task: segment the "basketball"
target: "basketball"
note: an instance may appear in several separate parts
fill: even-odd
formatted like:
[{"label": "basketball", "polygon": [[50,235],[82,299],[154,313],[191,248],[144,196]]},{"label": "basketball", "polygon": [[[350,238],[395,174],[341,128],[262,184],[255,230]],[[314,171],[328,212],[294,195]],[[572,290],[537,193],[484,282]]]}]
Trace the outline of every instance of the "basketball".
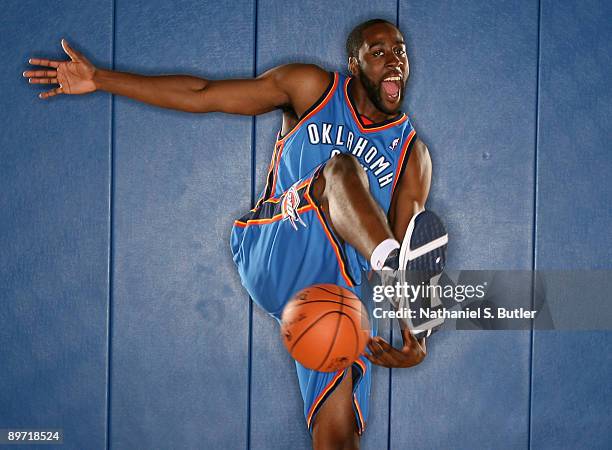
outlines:
[{"label": "basketball", "polygon": [[281,325],[281,332],[284,343],[291,356],[307,368],[323,372],[334,372],[348,367],[363,353],[369,338],[370,330],[367,310],[358,297],[348,290],[333,284],[318,284],[306,288],[295,294],[283,310]]}]

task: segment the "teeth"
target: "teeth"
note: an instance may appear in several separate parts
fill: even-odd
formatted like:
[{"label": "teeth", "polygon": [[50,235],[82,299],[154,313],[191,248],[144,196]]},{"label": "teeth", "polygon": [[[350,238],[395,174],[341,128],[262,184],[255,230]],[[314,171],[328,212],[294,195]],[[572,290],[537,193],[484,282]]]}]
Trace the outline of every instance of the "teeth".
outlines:
[{"label": "teeth", "polygon": [[401,79],[401,77],[397,76],[393,77],[388,77],[383,80],[384,81],[400,81]]}]

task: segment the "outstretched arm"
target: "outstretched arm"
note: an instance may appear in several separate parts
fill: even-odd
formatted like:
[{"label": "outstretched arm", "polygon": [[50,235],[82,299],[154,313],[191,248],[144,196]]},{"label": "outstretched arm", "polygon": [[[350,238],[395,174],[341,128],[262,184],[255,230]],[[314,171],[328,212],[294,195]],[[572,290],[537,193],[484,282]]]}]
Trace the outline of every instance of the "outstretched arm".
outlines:
[{"label": "outstretched arm", "polygon": [[32,84],[59,84],[56,88],[40,94],[40,98],[47,98],[62,94],[83,94],[100,90],[127,97],[156,106],[190,112],[222,112],[247,115],[261,114],[282,107],[291,107],[298,117],[318,99],[329,83],[329,74],[317,66],[301,64],[290,64],[272,69],[254,79],[242,79],[214,81],[186,75],[149,76],[98,69],[82,54],[72,48],[66,41],[62,39],[62,47],[71,60],[59,61],[34,58],[29,61],[32,65],[44,66],[48,69],[27,71],[23,74]]}]

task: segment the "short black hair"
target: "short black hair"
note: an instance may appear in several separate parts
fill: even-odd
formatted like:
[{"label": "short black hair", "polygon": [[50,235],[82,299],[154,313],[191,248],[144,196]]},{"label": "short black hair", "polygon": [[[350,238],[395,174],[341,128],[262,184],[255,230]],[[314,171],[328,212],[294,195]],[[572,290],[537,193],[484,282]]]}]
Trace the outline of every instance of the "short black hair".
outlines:
[{"label": "short black hair", "polygon": [[395,24],[383,19],[378,18],[366,21],[358,25],[352,29],[347,38],[346,45],[346,49],[348,57],[357,57],[359,50],[363,43],[363,31],[371,26],[378,24],[387,24],[391,25],[395,28]]}]

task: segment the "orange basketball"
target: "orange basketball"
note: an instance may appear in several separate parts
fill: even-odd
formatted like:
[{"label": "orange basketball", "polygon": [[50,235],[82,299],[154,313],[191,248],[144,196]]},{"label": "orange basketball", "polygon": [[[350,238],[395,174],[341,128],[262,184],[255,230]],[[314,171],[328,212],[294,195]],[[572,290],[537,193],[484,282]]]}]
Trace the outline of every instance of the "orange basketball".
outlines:
[{"label": "orange basketball", "polygon": [[332,284],[319,284],[308,287],[295,294],[282,312],[281,332],[284,343],[291,356],[307,368],[323,372],[331,372],[340,370],[349,366],[363,353],[370,334],[370,329],[367,310],[358,297],[348,290]]}]

